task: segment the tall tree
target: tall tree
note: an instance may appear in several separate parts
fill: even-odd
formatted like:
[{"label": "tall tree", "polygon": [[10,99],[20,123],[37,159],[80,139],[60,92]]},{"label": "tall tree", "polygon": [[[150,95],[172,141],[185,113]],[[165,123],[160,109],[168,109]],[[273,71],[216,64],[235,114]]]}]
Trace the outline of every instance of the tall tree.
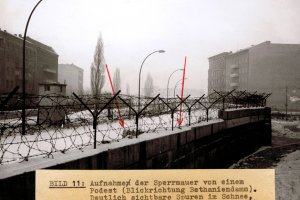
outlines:
[{"label": "tall tree", "polygon": [[90,78],[91,82],[91,86],[92,94],[96,96],[102,93],[101,92],[101,91],[104,85],[105,75],[105,70],[104,65],[105,61],[104,54],[104,47],[102,37],[103,36],[99,35],[95,49],[94,54],[93,61],[90,68],[91,70]]},{"label": "tall tree", "polygon": [[146,97],[151,97],[153,93],[154,88],[153,84],[153,80],[152,76],[148,73],[147,76],[145,83],[144,89],[144,93]]},{"label": "tall tree", "polygon": [[119,68],[117,68],[114,74],[113,81],[114,89],[116,92],[120,90],[121,88],[121,81],[120,72]]}]

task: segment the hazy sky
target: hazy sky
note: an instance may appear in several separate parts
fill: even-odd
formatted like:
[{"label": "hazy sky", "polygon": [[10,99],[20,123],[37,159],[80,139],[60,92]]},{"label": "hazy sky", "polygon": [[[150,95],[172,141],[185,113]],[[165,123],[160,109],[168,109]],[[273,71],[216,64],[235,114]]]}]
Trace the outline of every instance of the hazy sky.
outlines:
[{"label": "hazy sky", "polygon": [[[149,71],[154,78],[154,85],[161,88],[166,88],[168,77],[174,70],[183,67],[185,55],[187,58],[186,87],[202,90],[207,90],[208,57],[226,51],[233,51],[269,40],[273,43],[300,43],[300,0],[44,0],[35,11],[29,26],[28,35],[54,48],[59,55],[59,63],[72,63],[84,69],[84,88],[89,88],[89,70],[96,42],[100,32],[104,40],[106,62],[109,66],[112,75],[116,68],[120,68],[123,93],[126,91],[126,84],[129,83],[131,93],[137,93],[139,68],[144,58],[150,53],[156,50],[163,49],[167,52],[163,54],[157,53],[148,58],[143,67],[142,74],[142,80],[146,80],[146,76]],[[0,28],[14,34],[23,34],[27,19],[32,9],[39,0],[0,0]],[[181,79],[182,73],[176,72],[170,82],[170,87],[174,87],[175,83]],[[107,78],[104,88],[109,89],[109,83]]]}]

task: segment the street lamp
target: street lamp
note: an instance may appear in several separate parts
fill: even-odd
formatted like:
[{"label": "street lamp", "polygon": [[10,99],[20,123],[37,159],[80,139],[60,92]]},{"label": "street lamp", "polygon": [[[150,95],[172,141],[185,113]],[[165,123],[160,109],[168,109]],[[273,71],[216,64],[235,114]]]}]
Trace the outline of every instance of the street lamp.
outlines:
[{"label": "street lamp", "polygon": [[140,86],[141,72],[142,68],[144,63],[148,57],[155,53],[165,53],[165,50],[159,50],[155,51],[151,53],[147,56],[146,57],[143,61],[140,68],[139,75],[139,79],[138,94],[138,111],[140,111]]},{"label": "street lamp", "polygon": [[169,85],[169,81],[171,77],[174,73],[178,71],[182,71],[184,69],[178,69],[174,71],[173,71],[169,77],[168,79],[167,86],[167,104],[168,102],[168,97]]},{"label": "street lamp", "polygon": [[[175,93],[177,86],[180,82],[181,81],[183,80],[181,79],[175,84],[174,91],[174,99],[175,97]],[[185,80],[187,79],[186,77]]]},{"label": "street lamp", "polygon": [[26,46],[25,48],[26,43],[27,31],[29,24],[31,18],[33,13],[37,7],[42,1],[43,0],[40,0],[35,6],[31,12],[27,21],[24,33],[23,40],[23,69],[22,76],[23,74],[22,92],[22,114],[21,112],[22,120],[22,135],[25,135],[25,121],[26,119],[25,114],[25,110],[26,102],[25,104],[26,92],[26,70],[25,65],[26,65],[25,61],[26,53]]}]

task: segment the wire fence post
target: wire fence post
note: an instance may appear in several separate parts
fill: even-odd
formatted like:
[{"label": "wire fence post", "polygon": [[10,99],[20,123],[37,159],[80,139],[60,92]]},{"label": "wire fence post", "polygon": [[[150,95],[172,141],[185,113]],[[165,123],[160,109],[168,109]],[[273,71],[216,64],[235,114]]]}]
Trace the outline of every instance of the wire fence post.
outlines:
[{"label": "wire fence post", "polygon": [[234,99],[235,108],[237,109],[238,107],[238,101],[242,95],[244,95],[246,92],[246,90],[242,91],[238,96],[233,95],[233,93],[231,93],[231,95]]},{"label": "wire fence post", "polygon": [[206,120],[208,123],[209,110],[209,108],[206,108]]},{"label": "wire fence post", "polygon": [[119,96],[118,98],[126,105],[130,108],[128,109],[130,109],[134,112],[135,116],[136,130],[136,135],[135,133],[137,139],[138,125],[139,120],[138,117],[138,113],[130,104],[132,103],[127,103],[124,99]]},{"label": "wire fence post", "polygon": [[[138,113],[138,118],[146,108],[152,104],[152,102],[154,102],[160,95],[159,93],[158,95],[154,97],[151,101],[144,106],[145,107],[141,109]],[[137,126],[137,135],[139,130],[138,129],[138,123]]]},{"label": "wire fence post", "polygon": [[216,93],[221,97],[222,97],[222,110],[225,110],[225,103],[226,97],[233,93],[235,90],[236,89],[232,90],[224,95],[215,90],[213,91]]},{"label": "wire fence post", "polygon": [[[188,123],[190,127],[191,124],[191,111],[193,106],[196,105],[197,102],[201,100],[204,96],[204,93],[200,98],[196,99],[194,103],[190,106],[184,101],[182,102],[187,106],[188,110],[189,122]],[[178,97],[181,101],[181,99],[177,94],[177,99]],[[191,96],[190,94],[186,99]]]},{"label": "wire fence post", "polygon": [[272,93],[267,94],[265,97],[262,98],[262,107],[266,106],[266,102],[267,98],[269,98],[270,97]]},{"label": "wire fence post", "polygon": [[[174,129],[174,114],[176,110],[180,105],[181,103],[180,103],[173,108],[161,98],[158,98],[166,105],[168,105],[166,106],[170,109],[171,113],[171,117],[172,123],[171,122],[172,128],[172,132]],[[183,101],[182,99],[182,103],[185,103],[185,101],[192,95],[188,95]],[[181,100],[180,96],[179,99]]]},{"label": "wire fence post", "polygon": [[148,103],[139,111],[137,111],[129,104],[122,98],[119,95],[119,99],[125,104],[135,113],[136,129],[136,138],[138,137],[139,133],[139,118],[142,112],[154,101],[158,98],[160,94],[159,94],[155,97]]},{"label": "wire fence post", "polygon": [[76,98],[90,113],[93,117],[93,121],[94,137],[94,149],[96,149],[97,137],[97,128],[98,122],[97,117],[98,119],[99,113],[100,115],[102,111],[107,108],[108,105],[118,96],[121,91],[120,89],[106,104],[102,107],[100,111],[97,111],[95,108],[94,112],[87,106],[77,94],[73,92],[73,94]]},{"label": "wire fence post", "polygon": [[198,100],[196,101],[205,108],[206,112],[206,120],[208,123],[209,110],[213,105],[219,101],[222,97],[219,97],[219,98],[209,105],[208,107],[203,104],[200,100],[201,100],[201,98]]},{"label": "wire fence post", "polygon": [[250,106],[251,99],[257,92],[256,90],[255,92],[251,94],[251,92],[248,96],[247,94],[247,108],[251,107]]}]

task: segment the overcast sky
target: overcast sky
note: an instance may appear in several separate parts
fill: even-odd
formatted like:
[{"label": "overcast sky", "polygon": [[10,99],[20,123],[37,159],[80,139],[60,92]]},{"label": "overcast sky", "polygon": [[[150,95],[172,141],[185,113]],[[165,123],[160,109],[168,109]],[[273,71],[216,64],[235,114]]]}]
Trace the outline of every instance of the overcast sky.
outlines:
[{"label": "overcast sky", "polygon": [[[274,43],[300,43],[300,0],[44,0],[35,11],[29,26],[28,35],[54,48],[59,55],[59,63],[72,63],[84,69],[84,88],[89,88],[89,70],[98,36],[101,32],[104,41],[106,62],[109,66],[112,75],[118,66],[121,72],[122,89],[125,93],[127,83],[129,84],[131,93],[137,93],[139,68],[144,58],[150,53],[156,50],[162,49],[167,52],[162,54],[157,53],[148,58],[143,67],[142,74],[142,81],[146,79],[147,72],[154,76],[154,85],[161,88],[166,88],[168,77],[175,70],[183,67],[185,55],[187,58],[186,87],[207,91],[208,57],[226,51],[236,51],[268,40]],[[13,34],[23,34],[27,19],[32,9],[39,0],[0,0],[0,29],[4,29]],[[182,73],[176,72],[170,82],[170,87],[174,87],[175,83],[181,79]],[[109,83],[107,78],[105,85],[107,91],[109,88]]]}]

